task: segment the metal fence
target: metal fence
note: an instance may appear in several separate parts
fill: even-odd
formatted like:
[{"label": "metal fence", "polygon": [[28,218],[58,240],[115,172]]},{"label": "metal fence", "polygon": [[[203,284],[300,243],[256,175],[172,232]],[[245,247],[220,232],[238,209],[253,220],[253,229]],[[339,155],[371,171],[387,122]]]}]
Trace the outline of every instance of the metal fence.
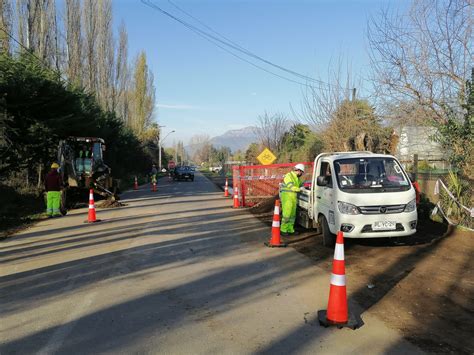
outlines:
[{"label": "metal fence", "polygon": [[[261,165],[239,166],[233,166],[233,188],[238,190],[240,206],[246,207],[250,207],[265,199],[273,197],[279,193],[279,185],[282,181],[286,173],[292,170],[296,163],[286,163],[284,164]],[[311,179],[313,166],[313,162],[304,162],[306,173],[303,175],[302,180]]]}]

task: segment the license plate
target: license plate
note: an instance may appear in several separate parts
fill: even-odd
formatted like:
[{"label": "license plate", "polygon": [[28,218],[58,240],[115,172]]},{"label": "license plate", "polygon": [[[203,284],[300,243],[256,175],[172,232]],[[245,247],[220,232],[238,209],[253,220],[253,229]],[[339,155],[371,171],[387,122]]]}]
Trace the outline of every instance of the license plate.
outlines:
[{"label": "license plate", "polygon": [[396,222],[392,221],[377,221],[372,224],[372,229],[375,230],[395,230],[396,228]]}]

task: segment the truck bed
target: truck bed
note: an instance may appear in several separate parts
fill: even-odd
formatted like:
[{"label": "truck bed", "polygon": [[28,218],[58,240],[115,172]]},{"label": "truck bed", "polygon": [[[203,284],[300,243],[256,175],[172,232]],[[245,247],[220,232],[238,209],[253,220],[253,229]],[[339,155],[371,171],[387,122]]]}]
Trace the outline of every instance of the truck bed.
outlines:
[{"label": "truck bed", "polygon": [[298,196],[297,198],[298,200],[297,205],[300,209],[307,210],[309,209],[310,197],[311,190],[305,190],[300,192],[296,195]]},{"label": "truck bed", "polygon": [[316,223],[309,218],[308,211],[310,202],[310,198],[311,190],[305,190],[297,193],[297,209],[296,222],[303,227],[307,229],[316,228],[318,227]]}]

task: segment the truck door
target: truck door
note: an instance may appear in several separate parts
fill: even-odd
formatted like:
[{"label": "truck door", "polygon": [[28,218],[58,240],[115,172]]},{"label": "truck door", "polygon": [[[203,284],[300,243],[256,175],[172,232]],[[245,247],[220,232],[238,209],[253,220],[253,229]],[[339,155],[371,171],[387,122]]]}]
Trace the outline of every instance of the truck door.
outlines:
[{"label": "truck door", "polygon": [[333,185],[334,187],[333,176],[330,163],[331,162],[322,160],[317,170],[318,176],[323,177],[326,182],[326,186],[316,186],[315,195],[315,208],[314,215],[316,219],[320,212],[325,216],[329,225],[331,229],[334,229],[335,221],[333,195],[334,197]]}]

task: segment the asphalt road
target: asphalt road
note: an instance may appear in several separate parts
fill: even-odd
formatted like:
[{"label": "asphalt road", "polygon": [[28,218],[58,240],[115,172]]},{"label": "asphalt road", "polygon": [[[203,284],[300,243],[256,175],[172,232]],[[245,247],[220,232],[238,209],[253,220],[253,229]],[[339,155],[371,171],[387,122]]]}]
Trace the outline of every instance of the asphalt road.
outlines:
[{"label": "asphalt road", "polygon": [[[96,224],[85,224],[87,209],[74,210],[64,218],[47,220],[0,243],[0,354],[89,354],[93,353],[182,354],[233,354],[266,353],[270,354],[359,353],[420,353],[419,349],[403,340],[399,332],[388,327],[368,311],[362,314],[365,325],[359,330],[321,328],[317,321],[317,309],[326,309],[329,286],[329,274],[292,249],[270,249],[263,246],[270,233],[269,228],[245,211],[231,209],[232,201],[222,197],[223,193],[198,172],[194,182],[170,182],[160,179],[157,192],[152,193],[147,185],[123,195],[124,207],[97,211],[97,216],[104,221]],[[351,304],[352,310],[357,310],[357,305]]]}]

